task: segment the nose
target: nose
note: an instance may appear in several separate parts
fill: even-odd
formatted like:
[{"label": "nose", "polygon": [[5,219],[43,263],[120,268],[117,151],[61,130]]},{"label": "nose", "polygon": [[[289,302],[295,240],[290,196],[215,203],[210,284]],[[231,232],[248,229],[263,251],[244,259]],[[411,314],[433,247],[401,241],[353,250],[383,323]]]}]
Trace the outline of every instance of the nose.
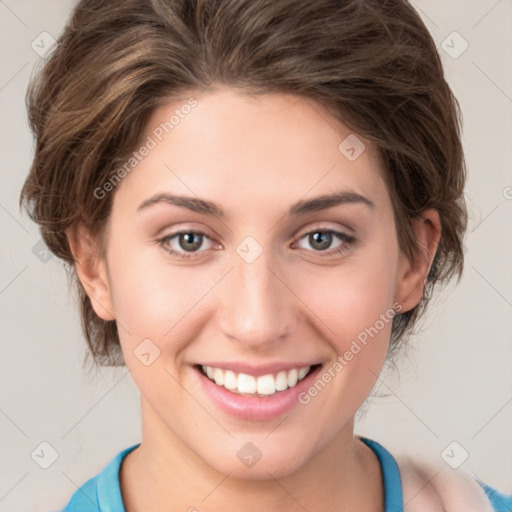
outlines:
[{"label": "nose", "polygon": [[221,312],[219,316],[220,329],[224,336],[250,350],[270,350],[294,331],[297,317],[296,299],[286,280],[286,272],[282,272],[283,266],[277,265],[275,258],[266,255],[271,251],[264,251],[255,261],[249,262],[235,253],[233,259],[234,267],[228,275],[222,286],[222,291],[219,299]]}]

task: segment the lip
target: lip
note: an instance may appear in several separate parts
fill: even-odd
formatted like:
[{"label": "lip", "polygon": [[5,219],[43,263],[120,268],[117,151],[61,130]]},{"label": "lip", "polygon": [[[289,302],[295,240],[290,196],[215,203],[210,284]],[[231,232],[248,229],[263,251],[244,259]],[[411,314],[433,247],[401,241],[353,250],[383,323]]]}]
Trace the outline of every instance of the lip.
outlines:
[{"label": "lip", "polygon": [[[301,405],[298,399],[299,394],[308,389],[323,365],[318,363],[305,378],[298,382],[295,386],[268,396],[261,397],[240,395],[232,392],[223,387],[216,384],[203,374],[197,364],[192,367],[206,394],[209,398],[220,410],[229,415],[241,419],[255,421],[261,421],[274,419],[286,414],[295,407]],[[238,368],[248,366],[234,363],[225,369]],[[257,369],[265,372],[260,375],[274,372],[268,370],[271,366]],[[298,368],[287,363],[283,368]],[[250,370],[254,372],[254,367]]]},{"label": "lip", "polygon": [[322,363],[316,362],[299,362],[295,363],[285,362],[277,362],[264,365],[256,366],[241,362],[203,362],[198,365],[208,366],[225,370],[230,370],[236,373],[242,373],[256,377],[270,374],[274,375],[281,371],[288,371],[294,369],[299,369],[308,366],[312,366]]}]

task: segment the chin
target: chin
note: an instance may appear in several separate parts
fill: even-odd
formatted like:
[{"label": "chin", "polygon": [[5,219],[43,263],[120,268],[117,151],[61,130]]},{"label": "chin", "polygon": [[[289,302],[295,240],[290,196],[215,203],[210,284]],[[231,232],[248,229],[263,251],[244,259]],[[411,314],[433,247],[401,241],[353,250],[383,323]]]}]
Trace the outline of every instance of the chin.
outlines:
[{"label": "chin", "polygon": [[[218,472],[235,478],[258,481],[285,477],[293,473],[306,463],[304,455],[304,446],[292,446],[286,447],[281,444],[279,448],[263,442],[259,443],[261,449],[256,448],[256,443],[247,442],[243,443],[236,441],[235,456],[228,457],[226,453],[228,451],[232,453],[230,447],[220,453],[198,454],[204,462]],[[302,455],[299,459],[297,453]]]}]

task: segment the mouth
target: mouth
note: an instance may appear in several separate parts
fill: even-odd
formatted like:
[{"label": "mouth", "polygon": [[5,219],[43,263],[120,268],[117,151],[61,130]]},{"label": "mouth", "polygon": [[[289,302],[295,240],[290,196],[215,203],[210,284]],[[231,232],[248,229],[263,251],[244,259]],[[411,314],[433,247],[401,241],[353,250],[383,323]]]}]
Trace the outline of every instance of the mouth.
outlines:
[{"label": "mouth", "polygon": [[294,368],[264,375],[258,377],[244,373],[238,373],[233,371],[215,367],[197,364],[193,366],[205,377],[218,386],[238,395],[256,397],[268,397],[295,387],[301,381],[318,368],[322,364],[317,364]]},{"label": "mouth", "polygon": [[230,370],[207,365],[196,364],[191,367],[199,382],[200,388],[209,402],[221,411],[229,416],[244,420],[255,421],[274,420],[300,407],[305,407],[300,400],[301,394],[307,391],[314,381],[324,364],[315,364],[282,369],[274,373],[261,374],[264,370],[256,371],[252,373],[261,373],[257,376],[246,373],[240,373]]}]

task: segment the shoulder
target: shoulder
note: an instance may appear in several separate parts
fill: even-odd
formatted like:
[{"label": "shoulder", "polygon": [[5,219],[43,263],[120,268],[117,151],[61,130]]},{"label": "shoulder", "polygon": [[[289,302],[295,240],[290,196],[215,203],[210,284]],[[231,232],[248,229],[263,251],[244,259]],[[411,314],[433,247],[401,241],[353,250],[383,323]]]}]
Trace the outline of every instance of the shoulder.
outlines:
[{"label": "shoulder", "polygon": [[508,494],[505,494],[492,487],[488,485],[483,482],[479,481],[479,485],[481,486],[492,505],[495,512],[512,512],[512,493]]},{"label": "shoulder", "polygon": [[119,478],[119,472],[122,461],[127,454],[139,446],[140,442],[123,450],[113,457],[100,473],[86,481],[82,486],[75,491],[67,505],[63,509],[57,512],[98,512],[107,511],[124,512],[124,507],[122,499]]},{"label": "shoulder", "polygon": [[63,509],[57,512],[96,512],[101,510],[99,506],[98,495],[98,482],[100,475],[100,473],[88,480],[75,491],[67,505]]},{"label": "shoulder", "polygon": [[512,512],[512,494],[506,495],[476,479],[466,471],[460,468],[456,470],[444,465],[430,461],[421,461],[408,456],[400,456],[395,458],[399,468],[402,483],[405,512],[417,512],[427,510],[434,512],[448,510],[471,512]]}]

